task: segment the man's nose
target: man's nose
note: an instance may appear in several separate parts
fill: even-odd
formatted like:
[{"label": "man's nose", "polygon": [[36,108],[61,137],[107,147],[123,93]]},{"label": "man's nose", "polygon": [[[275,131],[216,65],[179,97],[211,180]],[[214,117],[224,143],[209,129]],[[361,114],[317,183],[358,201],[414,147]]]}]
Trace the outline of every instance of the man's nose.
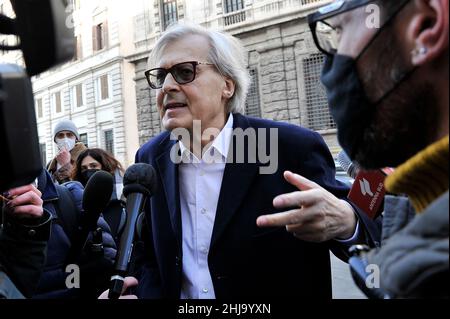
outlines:
[{"label": "man's nose", "polygon": [[179,85],[175,80],[172,74],[169,72],[166,77],[163,83],[162,89],[164,92],[168,92],[176,90],[179,90]]}]

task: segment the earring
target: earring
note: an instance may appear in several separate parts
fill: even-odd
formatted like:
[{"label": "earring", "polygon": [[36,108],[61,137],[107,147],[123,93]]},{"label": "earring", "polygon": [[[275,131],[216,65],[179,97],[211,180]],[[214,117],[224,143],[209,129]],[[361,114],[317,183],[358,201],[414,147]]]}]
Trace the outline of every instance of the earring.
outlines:
[{"label": "earring", "polygon": [[429,50],[425,47],[421,47],[420,49],[415,49],[410,53],[414,56],[425,55],[428,51]]}]

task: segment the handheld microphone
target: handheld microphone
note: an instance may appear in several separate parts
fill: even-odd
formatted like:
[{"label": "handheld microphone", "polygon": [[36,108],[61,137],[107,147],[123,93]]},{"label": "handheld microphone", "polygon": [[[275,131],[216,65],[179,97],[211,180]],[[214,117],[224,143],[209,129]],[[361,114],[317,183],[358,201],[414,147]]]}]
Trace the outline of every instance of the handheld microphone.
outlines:
[{"label": "handheld microphone", "polygon": [[122,293],[124,278],[127,273],[130,260],[132,253],[136,222],[139,215],[143,209],[147,198],[153,195],[156,189],[156,173],[154,169],[151,165],[143,163],[139,163],[131,166],[126,170],[124,177],[124,183],[123,195],[127,198],[126,205],[126,209],[127,217],[125,226],[121,238],[114,268],[115,272],[111,279],[108,299],[118,299]]},{"label": "handheld microphone", "polygon": [[338,160],[340,164],[350,177],[354,178],[355,180],[351,189],[347,197],[372,219],[376,219],[383,211],[383,204],[386,191],[384,184],[385,178],[393,171],[392,169],[372,170],[369,171],[361,169],[358,165],[352,162],[346,153],[343,151],[338,154]]},{"label": "handheld microphone", "polygon": [[83,194],[83,203],[82,201],[83,212],[78,229],[75,234],[68,256],[67,261],[68,264],[75,262],[82,252],[90,232],[97,230],[97,223],[101,213],[102,213],[107,206],[111,198],[113,190],[113,176],[109,173],[105,171],[97,171],[89,180]]},{"label": "handheld microphone", "polygon": [[353,163],[346,153],[345,151],[341,151],[337,156],[337,160],[342,168],[346,171],[348,176],[354,179],[359,172],[360,170],[359,166]]}]

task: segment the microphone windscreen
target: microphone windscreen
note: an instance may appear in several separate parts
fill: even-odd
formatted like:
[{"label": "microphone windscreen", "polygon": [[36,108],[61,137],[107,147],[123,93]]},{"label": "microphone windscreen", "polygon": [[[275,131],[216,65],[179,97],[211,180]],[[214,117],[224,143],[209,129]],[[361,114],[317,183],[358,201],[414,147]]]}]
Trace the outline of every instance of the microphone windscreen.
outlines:
[{"label": "microphone windscreen", "polygon": [[136,163],[129,167],[126,171],[123,180],[124,189],[123,192],[126,197],[131,191],[130,190],[132,185],[140,185],[140,187],[145,189],[144,193],[149,194],[153,194],[156,190],[157,179],[156,178],[156,173],[154,169],[150,164],[142,163]]},{"label": "microphone windscreen", "polygon": [[111,199],[112,194],[113,190],[113,186],[114,182],[113,177],[110,173],[100,170],[93,175],[89,180],[85,188],[83,196],[83,208],[85,212],[97,213],[97,212],[101,213],[105,208]]},{"label": "microphone windscreen", "polygon": [[353,163],[345,151],[341,151],[337,156],[337,160],[340,165],[347,173],[351,178],[355,178],[359,171],[358,167]]}]

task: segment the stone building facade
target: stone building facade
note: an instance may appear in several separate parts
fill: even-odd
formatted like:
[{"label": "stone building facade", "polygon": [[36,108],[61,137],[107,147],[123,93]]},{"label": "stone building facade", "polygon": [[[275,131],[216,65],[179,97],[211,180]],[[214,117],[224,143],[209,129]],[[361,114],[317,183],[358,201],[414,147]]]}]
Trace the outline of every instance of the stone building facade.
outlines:
[{"label": "stone building facade", "polygon": [[241,39],[248,52],[248,67],[253,79],[247,103],[246,111],[248,115],[292,123],[306,127],[321,133],[334,155],[340,150],[336,137],[336,127],[329,114],[325,92],[320,82],[320,74],[324,57],[316,50],[306,19],[307,15],[330,1],[316,0],[223,0],[197,1],[193,0],[175,1],[160,0],[143,9],[148,18],[136,17],[135,43],[137,51],[127,59],[135,65],[139,143],[142,144],[161,131],[159,115],[156,108],[155,94],[148,86],[143,74],[147,67],[147,58],[155,41],[168,24],[166,20],[199,23],[209,28],[223,30]]}]

